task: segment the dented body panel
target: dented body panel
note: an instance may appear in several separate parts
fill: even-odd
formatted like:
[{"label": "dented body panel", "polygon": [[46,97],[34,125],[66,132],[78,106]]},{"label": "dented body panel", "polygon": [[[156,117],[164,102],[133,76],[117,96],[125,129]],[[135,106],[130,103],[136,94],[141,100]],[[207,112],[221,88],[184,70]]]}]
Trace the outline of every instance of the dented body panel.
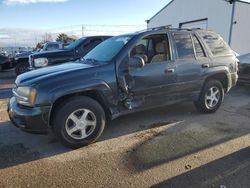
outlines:
[{"label": "dented body panel", "polygon": [[[95,99],[100,102],[111,120],[122,115],[160,106],[168,105],[184,101],[197,101],[205,82],[210,79],[216,79],[223,82],[226,93],[237,81],[237,64],[233,54],[216,57],[214,57],[211,52],[196,31],[187,30],[186,33],[191,36],[194,35],[200,40],[200,45],[204,50],[204,56],[201,58],[194,53],[194,58],[180,59],[177,52],[177,45],[173,37],[173,33],[179,32],[179,30],[163,29],[157,30],[149,30],[127,35],[130,39],[109,62],[101,63],[81,60],[83,62],[73,63],[66,63],[62,65],[40,69],[23,74],[18,77],[16,81],[17,87],[24,86],[34,86],[37,90],[37,95],[35,107],[45,106],[51,110],[45,121],[49,123],[52,115],[51,113],[60,100],[64,100],[67,96],[78,95],[87,95]],[[142,40],[146,40],[145,45],[147,45],[147,58],[143,59],[143,66],[136,68],[129,67],[129,61],[132,55],[133,50]],[[157,63],[153,62],[154,56],[162,57],[161,50],[167,50],[162,48],[162,44],[158,44],[160,39],[164,40],[167,46],[169,53],[165,60]],[[149,51],[150,46],[154,47],[156,51]],[[19,106],[19,111],[24,107]]]}]

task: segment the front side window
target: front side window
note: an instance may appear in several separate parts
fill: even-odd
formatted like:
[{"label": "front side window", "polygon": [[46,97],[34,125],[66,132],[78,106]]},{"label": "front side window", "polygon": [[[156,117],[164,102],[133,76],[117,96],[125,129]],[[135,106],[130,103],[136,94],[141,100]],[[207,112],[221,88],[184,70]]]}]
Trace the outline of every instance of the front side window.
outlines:
[{"label": "front side window", "polygon": [[151,35],[144,38],[140,40],[130,52],[130,57],[137,56],[139,56],[143,58],[146,64],[153,63],[159,63],[164,62],[170,60],[170,56],[169,45],[168,39],[166,34],[154,34],[156,35]]},{"label": "front side window", "polygon": [[210,49],[213,55],[215,56],[219,56],[223,55],[232,54],[230,47],[229,47],[223,39],[222,37],[221,37],[217,34],[213,32],[199,32],[200,35],[203,39]]},{"label": "front side window", "polygon": [[176,43],[177,57],[180,59],[186,59],[195,58],[193,46],[191,35],[188,33],[175,33],[174,35],[175,45]]},{"label": "front side window", "polygon": [[133,36],[134,35],[127,35],[125,36],[121,36],[113,37],[109,39],[106,40],[97,46],[92,50],[85,56],[84,57],[85,61],[89,59],[101,62],[107,62],[112,60],[120,51],[130,40]]}]

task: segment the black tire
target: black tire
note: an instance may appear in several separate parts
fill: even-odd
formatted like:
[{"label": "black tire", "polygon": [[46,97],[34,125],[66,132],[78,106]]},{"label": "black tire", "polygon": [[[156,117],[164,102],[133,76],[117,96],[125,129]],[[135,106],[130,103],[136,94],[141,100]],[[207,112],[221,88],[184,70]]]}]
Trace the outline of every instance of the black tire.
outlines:
[{"label": "black tire", "polygon": [[[52,128],[56,137],[60,140],[62,144],[73,149],[88,145],[94,142],[99,138],[103,131],[106,123],[105,113],[103,109],[100,104],[96,101],[89,97],[82,96],[78,96],[69,99],[62,104],[60,106],[55,112],[53,116],[52,123]],[[90,110],[94,114],[96,119],[96,123],[95,128],[94,128],[92,133],[85,138],[81,139],[75,139],[67,133],[66,126],[66,122],[68,122],[67,120],[72,113],[81,109],[85,109]]]},{"label": "black tire", "polygon": [[[202,90],[200,95],[199,100],[194,102],[195,105],[197,110],[200,112],[205,113],[212,113],[216,112],[221,105],[222,102],[224,98],[224,90],[223,86],[221,82],[217,80],[210,80],[206,82]],[[213,88],[217,88],[219,92],[218,96],[217,98],[219,99],[217,103],[214,104],[214,106],[209,106],[207,101],[206,96],[209,92],[210,88],[211,90]]]},{"label": "black tire", "polygon": [[15,68],[16,75],[19,75],[27,71],[28,67],[29,67],[29,63],[25,61],[19,61]]}]

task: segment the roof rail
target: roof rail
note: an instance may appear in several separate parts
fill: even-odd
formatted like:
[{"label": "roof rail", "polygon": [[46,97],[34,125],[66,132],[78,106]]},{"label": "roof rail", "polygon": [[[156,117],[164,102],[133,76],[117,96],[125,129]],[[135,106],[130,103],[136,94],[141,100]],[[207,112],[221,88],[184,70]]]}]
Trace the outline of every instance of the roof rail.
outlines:
[{"label": "roof rail", "polygon": [[169,25],[165,26],[163,26],[151,28],[149,28],[142,30],[141,30],[137,32],[151,31],[155,31],[164,29],[168,29],[180,31],[190,31],[197,30],[201,30],[201,28],[173,28]]},{"label": "roof rail", "polygon": [[159,30],[164,29],[168,29],[171,27],[169,26],[159,26],[161,27],[147,28],[136,32],[139,33],[137,32],[151,31]]},{"label": "roof rail", "polygon": [[148,30],[155,30],[168,29],[172,27],[169,25],[165,25],[167,26],[161,26],[153,28],[149,28]]}]

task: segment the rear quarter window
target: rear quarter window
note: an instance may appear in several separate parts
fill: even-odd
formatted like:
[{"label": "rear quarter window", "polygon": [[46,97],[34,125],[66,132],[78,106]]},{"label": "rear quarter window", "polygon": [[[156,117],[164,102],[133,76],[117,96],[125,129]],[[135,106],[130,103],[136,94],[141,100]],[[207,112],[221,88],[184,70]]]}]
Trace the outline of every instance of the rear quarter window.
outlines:
[{"label": "rear quarter window", "polygon": [[214,56],[220,56],[232,54],[232,52],[230,48],[220,35],[217,34],[212,32],[199,32],[199,34],[203,39],[204,41],[207,45],[211,51]]}]

